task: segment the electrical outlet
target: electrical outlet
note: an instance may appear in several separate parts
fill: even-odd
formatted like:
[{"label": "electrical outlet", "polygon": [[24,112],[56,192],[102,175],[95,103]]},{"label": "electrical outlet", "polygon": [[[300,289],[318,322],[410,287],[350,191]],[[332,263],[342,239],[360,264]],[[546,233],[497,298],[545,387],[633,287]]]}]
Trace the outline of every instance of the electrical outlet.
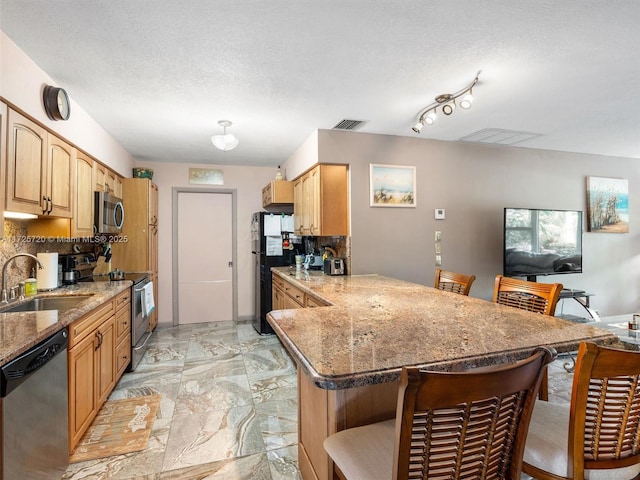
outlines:
[{"label": "electrical outlet", "polygon": [[440,254],[441,252],[441,242],[440,244],[439,242],[435,244],[435,252],[436,254]]},{"label": "electrical outlet", "polygon": [[435,231],[435,242],[440,242],[441,240],[441,231]]},{"label": "electrical outlet", "polygon": [[442,266],[441,255],[436,255],[435,260],[435,265],[437,266]]}]

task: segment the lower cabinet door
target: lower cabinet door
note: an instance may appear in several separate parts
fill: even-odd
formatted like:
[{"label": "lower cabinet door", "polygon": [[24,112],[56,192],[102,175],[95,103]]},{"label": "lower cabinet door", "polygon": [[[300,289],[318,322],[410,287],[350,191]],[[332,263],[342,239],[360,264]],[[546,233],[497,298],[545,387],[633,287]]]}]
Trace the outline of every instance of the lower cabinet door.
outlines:
[{"label": "lower cabinet door", "polygon": [[92,336],[88,336],[68,351],[69,395],[69,447],[71,453],[97,413],[95,371],[96,373],[96,361],[95,348],[98,341]]},{"label": "lower cabinet door", "polygon": [[116,366],[116,381],[121,377],[129,363],[131,359],[131,338],[130,334],[124,337],[120,342],[116,348],[116,356],[115,360]]},{"label": "lower cabinet door", "polygon": [[100,345],[97,351],[98,355],[98,367],[97,384],[98,392],[97,404],[99,408],[106,400],[108,396],[115,386],[116,380],[115,346],[115,324],[113,315],[98,328]]}]

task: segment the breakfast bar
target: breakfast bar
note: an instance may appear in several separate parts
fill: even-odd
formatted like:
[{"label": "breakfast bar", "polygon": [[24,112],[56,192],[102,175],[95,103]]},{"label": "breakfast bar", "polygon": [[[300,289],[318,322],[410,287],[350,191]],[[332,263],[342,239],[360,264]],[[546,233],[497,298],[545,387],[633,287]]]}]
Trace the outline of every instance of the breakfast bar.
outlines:
[{"label": "breakfast bar", "polygon": [[272,311],[266,318],[297,364],[298,370],[299,467],[304,479],[332,479],[332,466],[321,444],[326,437],[340,430],[391,418],[395,415],[399,374],[402,367],[412,365],[434,370],[457,371],[527,358],[538,345],[552,346],[560,353],[574,351],[583,340],[609,345],[618,341],[615,334],[592,326],[524,311],[482,300],[378,275],[331,276],[285,267],[275,267],[273,273],[303,294],[320,300],[327,306]]}]

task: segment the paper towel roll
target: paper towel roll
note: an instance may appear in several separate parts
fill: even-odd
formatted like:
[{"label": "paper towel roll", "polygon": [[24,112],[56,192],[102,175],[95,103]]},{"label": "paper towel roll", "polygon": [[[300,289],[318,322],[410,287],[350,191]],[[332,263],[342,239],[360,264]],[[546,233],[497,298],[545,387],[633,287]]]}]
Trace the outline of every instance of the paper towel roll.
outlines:
[{"label": "paper towel roll", "polygon": [[43,269],[37,269],[37,287],[39,291],[51,290],[57,288],[58,284],[58,252],[50,253],[37,253],[37,257],[44,267]]}]

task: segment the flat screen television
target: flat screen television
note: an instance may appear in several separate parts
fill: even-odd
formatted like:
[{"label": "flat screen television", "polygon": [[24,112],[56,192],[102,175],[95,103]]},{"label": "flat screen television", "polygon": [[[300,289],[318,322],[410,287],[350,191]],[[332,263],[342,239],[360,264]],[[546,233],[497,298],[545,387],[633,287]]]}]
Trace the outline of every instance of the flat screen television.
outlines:
[{"label": "flat screen television", "polygon": [[554,210],[519,208],[504,208],[504,227],[503,272],[504,276],[524,276],[531,281],[535,281],[537,276],[548,275],[582,273],[582,211]]}]

